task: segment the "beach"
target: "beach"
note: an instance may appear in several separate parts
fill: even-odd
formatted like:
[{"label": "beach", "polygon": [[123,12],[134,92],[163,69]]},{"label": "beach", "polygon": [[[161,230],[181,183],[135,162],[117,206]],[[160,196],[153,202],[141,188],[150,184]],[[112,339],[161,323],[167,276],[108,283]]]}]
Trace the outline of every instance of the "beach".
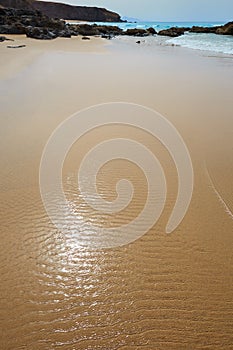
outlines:
[{"label": "beach", "polygon": [[[233,162],[233,120],[232,116],[233,56],[173,46],[150,46],[141,38],[141,45],[135,43],[139,38],[106,40],[93,37],[89,40],[59,38],[47,41],[34,40],[21,36],[6,35],[16,41],[0,43],[1,158],[0,163],[1,200],[0,205],[1,227],[1,334],[1,349],[51,350],[146,349],[151,350],[232,349],[232,297],[233,189],[232,184]],[[39,168],[44,147],[56,127],[76,112],[92,106],[111,102],[122,102],[138,104],[157,111],[173,124],[181,135],[190,153],[194,172],[194,188],[190,206],[182,222],[172,234],[166,234],[164,229],[176,199],[178,183],[176,169],[167,151],[161,143],[146,132],[130,126],[104,126],[90,132],[75,143],[64,165],[63,174],[64,187],[69,200],[74,202],[80,215],[98,225],[108,226],[111,219],[116,226],[129,221],[142,209],[146,199],[146,183],[140,168],[124,160],[111,161],[101,172],[98,187],[109,201],[116,198],[115,183],[122,178],[129,178],[135,185],[135,198],[123,215],[103,216],[87,207],[80,198],[76,184],[76,171],[84,156],[92,146],[107,139],[129,137],[148,147],[160,160],[166,175],[168,191],[165,209],[155,226],[139,239],[125,246],[112,249],[93,249],[80,246],[76,236],[63,234],[51,222],[42,203],[39,185]],[[26,44],[25,48],[9,49],[7,45]],[[85,231],[85,225],[79,229]]]}]

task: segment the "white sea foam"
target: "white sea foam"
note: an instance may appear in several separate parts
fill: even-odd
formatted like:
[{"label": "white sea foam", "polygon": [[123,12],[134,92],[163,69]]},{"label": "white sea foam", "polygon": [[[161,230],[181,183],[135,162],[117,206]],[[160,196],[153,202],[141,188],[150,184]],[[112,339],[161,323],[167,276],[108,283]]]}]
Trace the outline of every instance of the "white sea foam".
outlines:
[{"label": "white sea foam", "polygon": [[[170,39],[166,37],[158,36],[151,38],[143,38],[144,45],[148,46],[159,45],[175,45],[188,48],[206,51],[210,51],[221,54],[226,54],[233,55],[233,36],[228,36],[212,34],[204,34],[188,33],[180,37]],[[147,28],[152,27],[157,31],[174,27],[187,27],[198,26],[213,27],[225,24],[224,23],[216,22],[139,22],[133,23],[127,22],[119,23],[104,22],[95,24],[102,25],[115,25],[119,27],[124,30],[135,28],[142,29],[149,29]],[[131,42],[130,38],[125,37],[121,37],[120,40],[127,42],[127,41]]]},{"label": "white sea foam", "polygon": [[180,37],[174,38],[167,40],[167,43],[176,45],[188,48],[201,50],[205,51],[209,51],[233,55],[233,36],[227,36],[212,34],[204,34],[188,33]]}]

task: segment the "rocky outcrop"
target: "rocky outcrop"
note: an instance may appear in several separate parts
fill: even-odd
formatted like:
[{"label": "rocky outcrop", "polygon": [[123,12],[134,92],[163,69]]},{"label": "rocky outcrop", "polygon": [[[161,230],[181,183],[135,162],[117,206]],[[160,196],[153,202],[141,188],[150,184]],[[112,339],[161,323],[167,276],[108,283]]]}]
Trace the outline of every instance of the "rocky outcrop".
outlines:
[{"label": "rocky outcrop", "polygon": [[190,29],[190,32],[195,33],[210,33],[222,35],[233,35],[233,22],[230,22],[222,26],[208,27],[203,27],[195,26]]},{"label": "rocky outcrop", "polygon": [[66,22],[58,19],[52,19],[38,11],[30,10],[14,9],[0,8],[0,34],[25,34],[29,37],[37,39],[45,40],[49,40],[54,39],[58,37],[65,37],[69,38],[73,35],[92,36],[96,35],[101,36],[106,36],[110,38],[114,36],[122,34],[122,30],[116,26],[103,26],[84,24],[78,25],[70,24],[66,24]]},{"label": "rocky outcrop", "polygon": [[81,6],[74,6],[62,3],[51,2],[43,1],[34,1],[33,7],[48,16],[51,17],[69,20],[78,20],[94,22],[122,22],[120,15],[114,12],[108,10],[104,8],[93,7]]},{"label": "rocky outcrop", "polygon": [[37,11],[31,10],[16,9],[12,9],[0,8],[0,34],[25,34],[30,37],[34,37],[40,39],[49,39],[54,38],[58,36],[62,36],[68,29],[64,21],[56,19],[52,19],[44,15]]},{"label": "rocky outcrop", "polygon": [[177,37],[182,35],[186,32],[197,33],[208,33],[226,35],[233,35],[233,22],[230,22],[222,26],[209,27],[197,26],[193,26],[192,28],[184,27],[180,28],[176,27],[174,27],[161,31],[157,34],[172,37]]},{"label": "rocky outcrop", "polygon": [[175,27],[171,27],[173,28],[166,29],[159,32],[158,35],[165,36],[173,37],[177,37],[183,35],[185,32],[190,30],[190,28],[186,27],[180,27],[182,28]]},{"label": "rocky outcrop", "polygon": [[233,35],[233,22],[230,22],[228,23],[223,26],[217,28],[216,30],[216,34],[227,35]]},{"label": "rocky outcrop", "polygon": [[123,32],[123,36],[124,35],[139,37],[143,37],[156,34],[156,32],[153,28],[145,29],[136,28],[134,29],[127,29],[127,30]]},{"label": "rocky outcrop", "polygon": [[100,36],[105,37],[109,39],[109,38],[123,34],[123,30],[116,26],[102,26],[94,24],[95,25],[83,24],[78,25],[72,24],[67,24],[67,28],[68,28],[72,35],[94,36]]},{"label": "rocky outcrop", "polygon": [[[124,31],[117,26],[106,26],[94,24],[95,25],[85,24],[68,24],[63,20],[51,18],[37,10],[31,9],[26,9],[4,8],[0,6],[0,34],[25,34],[29,37],[37,39],[43,39],[48,40],[60,37],[70,38],[72,36],[80,35],[84,37],[96,36],[100,36],[107,39],[110,39],[115,36],[126,35],[137,37],[143,37],[157,34],[153,27],[144,30],[140,28],[128,29]],[[233,35],[233,21],[222,26],[208,28],[202,27],[198,27],[186,28],[188,27],[178,28],[174,27],[166,30],[160,31],[158,34],[174,37],[182,35],[187,31],[195,33],[211,33],[227,35]]]}]

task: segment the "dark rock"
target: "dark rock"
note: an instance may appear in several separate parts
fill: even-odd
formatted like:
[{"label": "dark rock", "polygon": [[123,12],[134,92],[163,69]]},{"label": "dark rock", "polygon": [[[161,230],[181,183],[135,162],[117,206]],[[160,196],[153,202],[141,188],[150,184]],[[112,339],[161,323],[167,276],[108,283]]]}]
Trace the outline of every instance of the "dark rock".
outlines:
[{"label": "dark rock", "polygon": [[147,29],[148,32],[152,35],[153,35],[157,34],[156,30],[152,27],[151,27]]},{"label": "dark rock", "polygon": [[54,38],[58,37],[58,34],[55,33],[45,28],[33,27],[26,29],[26,33],[27,37],[34,38],[34,39],[47,40],[56,39]]},{"label": "dark rock", "polygon": [[148,36],[149,34],[150,33],[146,30],[144,29],[140,29],[137,28],[133,29],[128,29],[124,32],[123,33],[124,35],[140,37]]},{"label": "dark rock", "polygon": [[103,34],[102,33],[101,38],[111,40],[113,37],[114,36]]},{"label": "dark rock", "polygon": [[193,26],[190,30],[191,33],[215,33],[218,27],[207,27],[197,26]]},{"label": "dark rock", "polygon": [[188,32],[190,28],[186,27],[180,27],[182,28],[175,27],[171,27],[173,28],[166,29],[159,32],[158,35],[165,36],[173,37],[177,37],[183,35],[187,30]]},{"label": "dark rock", "polygon": [[90,40],[90,38],[85,36],[84,37],[83,35],[82,40]]},{"label": "dark rock", "polygon": [[100,25],[96,26],[95,27],[101,35],[105,35],[106,33],[106,35],[117,36],[122,34],[123,32],[124,31],[120,28],[116,26],[98,26]]},{"label": "dark rock", "polygon": [[137,28],[129,29],[128,29],[124,32],[121,34],[125,35],[139,37],[145,37],[150,35],[154,35],[157,34],[153,27],[146,29]]},{"label": "dark rock", "polygon": [[223,26],[217,28],[216,30],[216,34],[227,35],[233,35],[233,22],[230,22],[228,23]]},{"label": "dark rock", "polygon": [[11,25],[10,24],[0,25],[0,33],[3,34],[25,34],[26,32],[26,28],[20,23],[16,23]]},{"label": "dark rock", "polygon": [[79,35],[88,36],[99,35],[100,33],[97,28],[97,26],[87,24],[84,24],[80,25],[76,25],[76,31]]},{"label": "dark rock", "polygon": [[69,30],[65,29],[66,30],[59,31],[58,36],[61,37],[67,38],[71,38],[71,32]]},{"label": "dark rock", "polygon": [[58,19],[53,19],[46,16],[39,12],[34,10],[12,9],[4,8],[0,8],[0,32],[3,34],[25,34],[29,37],[37,39],[53,39],[59,36],[62,37],[71,37],[71,33],[68,27],[65,22]]},{"label": "dark rock", "polygon": [[138,41],[135,43],[140,44],[141,44],[141,41]]},{"label": "dark rock", "polygon": [[0,42],[7,41],[15,41],[12,39],[10,39],[4,36],[0,36]]}]

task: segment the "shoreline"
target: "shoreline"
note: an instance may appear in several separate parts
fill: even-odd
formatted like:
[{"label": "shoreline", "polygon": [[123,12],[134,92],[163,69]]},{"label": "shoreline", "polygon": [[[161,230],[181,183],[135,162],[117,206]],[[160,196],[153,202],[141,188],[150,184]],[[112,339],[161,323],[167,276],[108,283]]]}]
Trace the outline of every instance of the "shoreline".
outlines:
[{"label": "shoreline", "polygon": [[[167,54],[173,54],[175,50],[180,50],[180,54],[187,52],[188,53],[205,57],[232,59],[233,55],[229,54],[220,53],[213,51],[208,51],[183,47],[178,45],[166,44],[168,38],[162,37],[137,37],[119,36],[109,41],[100,37],[90,37],[90,40],[82,40],[81,36],[69,38],[58,38],[51,40],[38,40],[26,37],[25,35],[6,35],[7,38],[14,41],[7,41],[0,43],[0,78],[4,79],[15,74],[24,68],[39,56],[50,52],[90,52],[104,53],[108,52],[108,47],[113,50],[119,46],[121,46],[127,50],[135,49],[138,52],[143,51],[154,54],[159,50],[161,51],[167,50]],[[6,48],[10,45],[15,46],[22,45],[26,45],[26,47],[20,48]],[[136,45],[138,40],[140,41],[140,45]]]}]

